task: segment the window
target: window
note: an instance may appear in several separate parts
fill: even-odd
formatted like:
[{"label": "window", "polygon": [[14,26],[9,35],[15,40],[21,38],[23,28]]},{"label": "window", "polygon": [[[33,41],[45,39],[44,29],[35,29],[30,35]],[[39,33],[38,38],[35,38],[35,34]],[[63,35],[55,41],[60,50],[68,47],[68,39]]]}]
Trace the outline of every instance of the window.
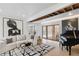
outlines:
[{"label": "window", "polygon": [[43,26],[43,38],[46,38],[46,26]]},{"label": "window", "polygon": [[52,37],[52,30],[53,30],[52,26],[48,26],[48,39],[52,39],[53,35]]},{"label": "window", "polygon": [[59,37],[59,25],[51,25],[49,26],[43,26],[42,30],[43,38],[48,39],[54,40],[57,41]]}]

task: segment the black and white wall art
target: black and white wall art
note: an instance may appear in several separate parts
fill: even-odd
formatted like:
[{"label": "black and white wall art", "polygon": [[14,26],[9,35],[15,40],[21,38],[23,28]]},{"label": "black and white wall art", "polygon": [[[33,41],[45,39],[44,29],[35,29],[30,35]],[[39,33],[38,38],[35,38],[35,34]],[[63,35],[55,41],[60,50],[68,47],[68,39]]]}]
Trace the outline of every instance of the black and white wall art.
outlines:
[{"label": "black and white wall art", "polygon": [[3,37],[10,36],[20,35],[23,34],[23,21],[21,20],[8,18],[3,18]]},{"label": "black and white wall art", "polygon": [[73,19],[62,20],[62,33],[66,32],[64,31],[73,30],[78,30],[78,18],[71,18]]}]

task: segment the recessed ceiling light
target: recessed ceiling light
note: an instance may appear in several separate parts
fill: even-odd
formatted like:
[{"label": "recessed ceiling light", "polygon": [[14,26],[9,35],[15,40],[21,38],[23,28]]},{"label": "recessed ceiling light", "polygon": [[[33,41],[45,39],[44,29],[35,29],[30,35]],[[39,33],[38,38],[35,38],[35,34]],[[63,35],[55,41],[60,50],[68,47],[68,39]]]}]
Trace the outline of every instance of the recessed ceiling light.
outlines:
[{"label": "recessed ceiling light", "polygon": [[71,12],[69,12],[69,15],[73,15],[73,13]]}]

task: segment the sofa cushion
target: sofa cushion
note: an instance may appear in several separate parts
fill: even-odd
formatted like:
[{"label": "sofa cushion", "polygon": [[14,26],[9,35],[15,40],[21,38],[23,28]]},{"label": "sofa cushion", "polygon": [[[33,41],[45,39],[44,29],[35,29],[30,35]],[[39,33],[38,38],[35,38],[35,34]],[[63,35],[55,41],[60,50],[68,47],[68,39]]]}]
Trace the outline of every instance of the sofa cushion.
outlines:
[{"label": "sofa cushion", "polygon": [[15,42],[17,41],[17,36],[11,36],[11,37],[14,43]]},{"label": "sofa cushion", "polygon": [[5,47],[7,46],[2,46],[4,47],[0,47],[0,54],[6,52],[5,50],[7,49]]},{"label": "sofa cushion", "polygon": [[12,38],[12,41],[15,42],[17,41],[17,36],[10,36],[6,38]]},{"label": "sofa cushion", "polygon": [[0,39],[0,41],[4,41],[6,44],[6,37],[4,37]]},{"label": "sofa cushion", "polygon": [[6,43],[8,44],[13,42],[12,38],[6,38]]},{"label": "sofa cushion", "polygon": [[0,54],[5,52],[5,50],[6,44],[4,40],[0,40]]},{"label": "sofa cushion", "polygon": [[0,43],[0,48],[4,47],[6,44],[4,43],[6,42],[1,40]]},{"label": "sofa cushion", "polygon": [[8,51],[16,48],[17,47],[17,43],[15,42],[11,43],[6,45],[6,51]]},{"label": "sofa cushion", "polygon": [[17,41],[26,40],[26,36],[24,35],[17,35]]}]

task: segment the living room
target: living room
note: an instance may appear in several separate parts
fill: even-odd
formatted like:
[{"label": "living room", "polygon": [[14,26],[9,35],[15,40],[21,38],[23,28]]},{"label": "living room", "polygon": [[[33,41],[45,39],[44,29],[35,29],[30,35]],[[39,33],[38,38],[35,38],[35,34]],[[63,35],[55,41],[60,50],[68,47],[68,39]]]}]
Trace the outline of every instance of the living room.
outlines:
[{"label": "living room", "polygon": [[[73,47],[67,51],[66,48],[67,47],[63,45],[61,38],[61,34],[66,32],[66,30],[70,30],[74,29],[75,30],[79,30],[79,3],[3,3],[1,4],[0,2],[0,32],[1,30],[0,35],[0,56],[67,56],[72,55],[70,56],[79,55],[78,50],[79,49],[77,43],[73,45],[77,45],[74,47]],[[66,27],[68,24],[71,28]],[[62,48],[62,44],[63,46],[63,51]],[[67,46],[71,48],[71,47],[67,45]]]}]

